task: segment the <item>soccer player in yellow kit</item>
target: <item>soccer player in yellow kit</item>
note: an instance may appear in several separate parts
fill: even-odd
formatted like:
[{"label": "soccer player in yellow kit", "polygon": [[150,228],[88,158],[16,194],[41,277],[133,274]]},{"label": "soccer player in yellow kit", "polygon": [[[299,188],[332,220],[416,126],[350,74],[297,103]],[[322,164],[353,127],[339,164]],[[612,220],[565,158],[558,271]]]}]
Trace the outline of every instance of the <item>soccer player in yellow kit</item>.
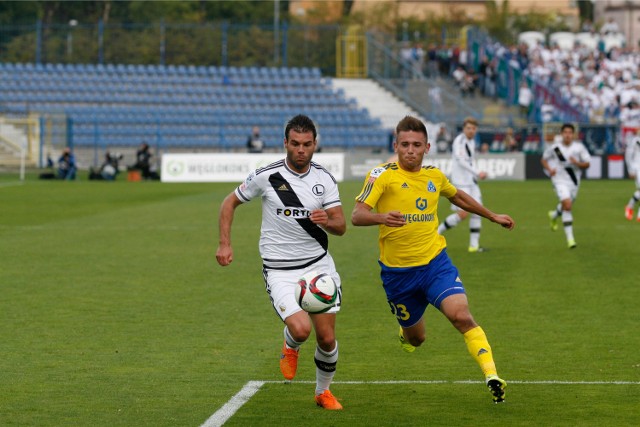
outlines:
[{"label": "soccer player in yellow kit", "polygon": [[362,191],[357,197],[352,216],[352,223],[357,226],[379,225],[379,240],[381,276],[388,302],[400,325],[400,343],[405,351],[412,352],[425,341],[426,335],[423,315],[429,303],[439,309],[463,336],[469,352],[483,370],[486,383],[496,403],[504,401],[506,382],[498,376],[491,349],[484,331],[474,320],[469,310],[467,297],[457,269],[446,254],[446,239],[437,232],[438,225],[437,208],[440,194],[465,211],[477,214],[510,230],[514,228],[515,222],[507,215],[494,213],[483,206],[462,190],[456,189],[442,172],[435,167],[422,165],[424,155],[428,153],[430,146],[425,125],[418,119],[407,116],[397,124],[394,148],[398,155],[398,161],[381,165],[371,170],[367,176]]}]

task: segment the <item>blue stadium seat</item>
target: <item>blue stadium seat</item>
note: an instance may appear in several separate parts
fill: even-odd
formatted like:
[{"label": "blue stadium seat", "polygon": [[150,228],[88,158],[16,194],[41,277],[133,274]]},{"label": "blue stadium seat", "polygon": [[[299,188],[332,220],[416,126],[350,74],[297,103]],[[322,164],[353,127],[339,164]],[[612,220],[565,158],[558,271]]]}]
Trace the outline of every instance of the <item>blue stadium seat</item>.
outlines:
[{"label": "blue stadium seat", "polygon": [[[24,64],[0,63],[0,100],[12,100],[3,104],[4,111],[24,111],[31,109],[43,112],[64,112],[74,120],[74,141],[77,145],[100,143],[119,143],[136,146],[145,134],[155,135],[164,144],[214,146],[222,148],[244,148],[247,133],[253,125],[259,125],[265,138],[280,145],[283,123],[292,115],[302,112],[317,120],[320,126],[323,146],[385,146],[387,137],[379,122],[365,110],[358,109],[354,101],[345,99],[343,91],[334,92],[320,80],[320,70],[316,68],[237,67],[112,64]],[[57,133],[64,134],[64,129],[55,129]]]}]

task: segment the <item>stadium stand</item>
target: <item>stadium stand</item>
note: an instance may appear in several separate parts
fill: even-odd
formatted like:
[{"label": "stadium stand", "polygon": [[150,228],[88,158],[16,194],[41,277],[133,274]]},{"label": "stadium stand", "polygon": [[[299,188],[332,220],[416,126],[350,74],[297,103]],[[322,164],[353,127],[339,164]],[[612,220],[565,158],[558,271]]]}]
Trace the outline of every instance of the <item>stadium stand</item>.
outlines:
[{"label": "stadium stand", "polygon": [[[0,63],[0,112],[12,114],[62,114],[69,118],[71,142],[76,146],[137,146],[143,139],[164,147],[194,147],[225,150],[240,150],[245,148],[247,131],[253,126],[259,126],[267,147],[280,147],[283,127],[287,119],[298,113],[308,114],[318,123],[323,148],[334,147],[350,149],[360,147],[386,148],[389,131],[353,100],[345,97],[344,91],[332,89],[331,79],[323,78],[318,68],[235,67],[113,64],[62,64]],[[55,132],[68,132],[63,127]]]}]

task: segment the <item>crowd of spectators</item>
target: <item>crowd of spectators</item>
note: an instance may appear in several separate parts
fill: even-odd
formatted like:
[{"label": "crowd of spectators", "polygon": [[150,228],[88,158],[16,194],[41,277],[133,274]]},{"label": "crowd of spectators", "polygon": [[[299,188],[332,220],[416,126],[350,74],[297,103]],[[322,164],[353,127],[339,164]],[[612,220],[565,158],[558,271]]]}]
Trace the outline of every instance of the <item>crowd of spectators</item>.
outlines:
[{"label": "crowd of spectators", "polygon": [[422,43],[411,44],[405,41],[400,51],[400,57],[406,63],[413,76],[422,74],[429,78],[438,79],[442,77],[453,78],[463,97],[474,96],[479,92],[483,95],[496,97],[497,63],[497,59],[492,61],[484,57],[477,72],[468,63],[468,52],[456,45],[450,46],[432,43],[425,50]]},{"label": "crowd of spectators", "polygon": [[[510,66],[520,70],[527,79],[548,89],[546,93],[559,94],[568,105],[586,114],[591,123],[603,123],[620,122],[626,125],[640,125],[640,54],[634,48],[614,47],[607,51],[602,41],[595,48],[576,42],[572,49],[562,49],[556,45],[548,47],[539,44],[530,47],[525,44],[509,47],[497,44],[487,47],[487,52],[493,56],[506,60]],[[541,121],[556,120],[553,103],[547,99],[541,109]],[[602,29],[608,34],[616,30],[615,23],[608,22]]]},{"label": "crowd of spectators", "polygon": [[[520,84],[516,85],[514,102],[519,106],[521,116],[532,122],[565,121],[563,114],[569,109],[591,123],[620,124],[624,126],[640,126],[640,53],[636,49],[606,45],[603,40],[608,35],[621,35],[616,22],[610,19],[596,32],[596,27],[589,21],[585,21],[579,31],[593,35],[593,40],[600,40],[596,45],[577,41],[572,47],[555,44],[548,47],[543,44],[529,45],[523,43],[506,46],[496,42],[482,46],[477,70],[470,66],[467,51],[456,46],[448,46],[431,43],[426,48],[419,42],[413,43],[405,42],[400,51],[401,57],[409,66],[410,75],[422,74],[429,78],[437,79],[444,77],[453,79],[462,97],[481,95],[496,98],[498,89],[498,69],[502,61],[517,72]],[[489,142],[483,141],[487,152],[526,151],[536,151],[540,149],[539,136],[512,131],[499,133]],[[446,145],[442,137],[436,151],[444,153]],[[429,97],[440,99],[439,93],[432,94],[430,89]]]}]

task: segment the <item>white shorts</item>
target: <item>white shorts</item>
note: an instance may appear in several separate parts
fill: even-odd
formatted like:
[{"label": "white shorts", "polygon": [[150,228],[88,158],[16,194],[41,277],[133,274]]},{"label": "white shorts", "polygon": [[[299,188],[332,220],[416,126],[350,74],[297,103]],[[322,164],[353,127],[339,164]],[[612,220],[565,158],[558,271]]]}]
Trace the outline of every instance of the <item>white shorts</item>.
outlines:
[{"label": "white shorts", "polygon": [[[478,184],[470,185],[461,185],[459,186],[454,184],[455,187],[467,193],[479,203],[482,204],[482,197],[479,185]],[[462,209],[453,204],[451,204],[451,209],[454,211],[458,211]]]},{"label": "white shorts", "polygon": [[559,201],[569,199],[573,201],[577,198],[578,190],[578,186],[572,184],[558,183],[554,183],[554,188],[557,195]]},{"label": "white shorts", "polygon": [[332,277],[338,288],[338,300],[337,305],[324,313],[337,313],[340,309],[342,292],[341,291],[341,280],[339,275],[336,270],[334,262],[330,254],[328,254],[316,263],[302,269],[290,270],[280,270],[263,268],[266,290],[269,295],[274,309],[283,321],[288,317],[302,310],[296,301],[295,294],[295,290],[299,279],[305,273],[312,270],[328,273]]}]

